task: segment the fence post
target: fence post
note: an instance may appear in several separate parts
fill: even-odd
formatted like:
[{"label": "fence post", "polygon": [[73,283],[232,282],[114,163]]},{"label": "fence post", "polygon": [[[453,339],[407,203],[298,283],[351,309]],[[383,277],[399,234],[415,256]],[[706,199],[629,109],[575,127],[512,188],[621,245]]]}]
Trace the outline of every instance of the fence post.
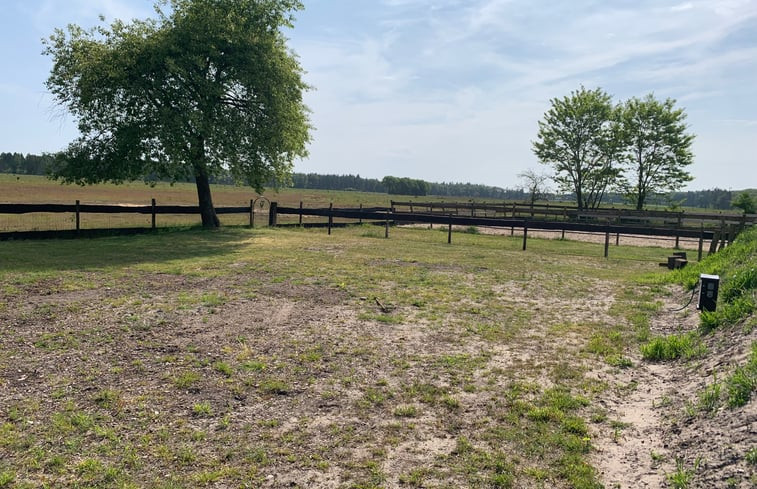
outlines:
[{"label": "fence post", "polygon": [[156,228],[156,199],[152,197],[151,202],[151,226],[154,231]]},{"label": "fence post", "polygon": [[609,254],[609,250],[610,232],[609,227],[606,231],[605,235],[604,256],[606,258],[608,258]]},{"label": "fence post", "polygon": [[329,206],[328,223],[328,235],[331,235],[332,228],[333,222],[333,217],[332,213],[333,207],[333,202],[331,202]]},{"label": "fence post", "polygon": [[270,203],[269,212],[269,226],[272,227],[277,226],[277,202],[272,202]]},{"label": "fence post", "polygon": [[76,232],[78,233],[80,230],[80,201],[76,199],[75,206],[75,214],[76,214],[75,218],[76,224]]},{"label": "fence post", "polygon": [[718,250],[722,250],[726,245],[726,231],[725,222],[724,218],[721,222],[720,237],[720,243],[718,249]]},{"label": "fence post", "polygon": [[254,199],[250,199],[249,212],[249,227],[252,228],[254,227]]},{"label": "fence post", "polygon": [[303,219],[303,203],[301,200],[299,203],[299,219],[298,224],[301,228],[302,227]]},{"label": "fence post", "polygon": [[524,252],[527,248],[528,223],[526,222],[528,221],[524,221],[523,236],[523,242],[522,249]]},{"label": "fence post", "polygon": [[617,231],[616,236],[615,243],[616,247],[619,246],[619,239],[620,233],[618,232]]},{"label": "fence post", "polygon": [[449,216],[448,231],[448,244],[451,244],[452,236],[452,215],[450,212]]},{"label": "fence post", "polygon": [[698,261],[702,262],[701,261],[702,259],[703,248],[704,232],[703,227],[703,223],[701,223],[701,228],[698,245]]},{"label": "fence post", "polygon": [[362,213],[363,205],[361,202],[359,205],[360,213],[359,220],[359,224],[362,224]]},{"label": "fence post", "polygon": [[389,237],[389,221],[390,211],[388,211],[386,212],[385,221],[385,239],[388,239]]}]

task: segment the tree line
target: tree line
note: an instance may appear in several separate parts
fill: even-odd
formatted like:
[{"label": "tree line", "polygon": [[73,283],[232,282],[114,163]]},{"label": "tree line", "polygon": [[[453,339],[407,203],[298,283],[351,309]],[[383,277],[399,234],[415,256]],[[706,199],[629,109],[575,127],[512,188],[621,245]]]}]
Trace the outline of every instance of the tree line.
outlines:
[{"label": "tree line", "polygon": [[[429,195],[453,198],[490,199],[520,201],[530,200],[533,189],[525,188],[504,188],[471,183],[435,182],[394,177],[387,177],[383,179],[365,178],[358,175],[319,174],[315,173],[293,173],[290,184],[284,186],[300,189],[339,190],[384,193],[419,196]],[[714,189],[678,192],[650,197],[649,204],[661,205],[669,208],[688,207],[719,209],[729,209],[741,197],[730,190],[715,188]],[[53,157],[47,155],[42,155],[0,152],[0,173],[10,173],[22,175],[45,175]],[[575,195],[540,192],[538,200],[566,201],[575,200]],[[622,193],[608,192],[603,201],[610,204],[624,203],[626,199]],[[387,182],[406,181],[423,182],[423,185],[416,183],[412,190],[395,185],[390,193]],[[211,183],[224,184],[234,184],[233,177],[223,174],[213,178]],[[188,176],[177,181],[194,183],[192,177]],[[269,182],[267,186],[272,186],[273,182]]]}]

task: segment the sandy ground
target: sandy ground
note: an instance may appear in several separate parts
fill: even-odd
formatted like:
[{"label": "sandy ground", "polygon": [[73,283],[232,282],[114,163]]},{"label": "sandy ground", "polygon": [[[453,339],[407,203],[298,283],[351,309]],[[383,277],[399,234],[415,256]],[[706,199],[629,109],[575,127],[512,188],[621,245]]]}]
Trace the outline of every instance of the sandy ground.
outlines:
[{"label": "sandy ground", "polygon": [[[745,332],[738,327],[712,333],[705,340],[708,352],[704,360],[668,363],[645,363],[638,354],[633,355],[634,368],[598,373],[599,378],[610,381],[620,388],[602,401],[610,416],[621,421],[624,425],[599,433],[595,460],[607,488],[645,488],[674,487],[667,479],[681,467],[691,474],[689,488],[754,488],[757,475],[754,466],[745,461],[746,452],[757,447],[757,407],[753,401],[741,408],[733,409],[722,406],[714,413],[703,413],[696,410],[699,392],[716,378],[722,379],[737,366],[743,365],[753,342],[757,340],[757,331]],[[695,330],[700,322],[693,304],[683,311],[671,312],[689,299],[680,291],[667,300],[663,310],[652,321],[652,334],[671,334]]]},{"label": "sandy ground", "polygon": [[[40,412],[29,415],[30,432],[47,423],[50,412],[63,410],[63,401],[49,395],[56,391],[91,406],[93,393],[104,386],[117,386],[122,391],[125,419],[146,417],[138,400],[144,396],[159,404],[146,420],[149,431],[180,429],[177,420],[220,437],[215,421],[188,415],[188,406],[206,399],[216,411],[227,412],[232,426],[254,427],[234,434],[258,444],[268,436],[276,440],[299,440],[301,451],[323,445],[334,462],[327,471],[275,462],[263,470],[261,487],[344,487],[352,481],[350,471],[371,454],[366,440],[400,439],[389,444],[381,468],[387,476],[385,487],[404,487],[398,477],[411,468],[431,464],[454,449],[455,440],[448,428],[453,422],[468,430],[482,417],[487,391],[461,394],[459,411],[451,415],[442,407],[423,407],[411,434],[399,433],[389,407],[368,418],[355,407],[363,394],[356,386],[375,385],[376,379],[387,378],[386,388],[399,391],[391,374],[392,361],[449,353],[476,354],[483,345],[472,340],[461,343],[457,333],[410,320],[393,326],[359,319],[357,305],[342,292],[309,285],[265,284],[249,298],[240,293],[251,281],[265,283],[260,276],[238,274],[223,279],[182,277],[168,274],[149,274],[125,278],[115,286],[68,292],[55,279],[23,287],[23,294],[4,297],[7,307],[0,314],[1,325],[14,333],[0,336],[0,344],[9,354],[0,381],[0,408],[40,398]],[[607,488],[662,488],[679,463],[693,474],[689,487],[754,488],[755,469],[745,461],[745,453],[757,445],[757,415],[754,401],[739,409],[720,408],[714,413],[690,412],[702,388],[743,362],[757,333],[732,327],[706,337],[709,354],[701,361],[658,364],[643,362],[635,351],[627,352],[634,366],[623,370],[592,361],[590,376],[611,386],[595,401],[615,423],[592,424],[593,462]],[[585,308],[576,309],[571,300],[545,302],[536,284],[513,281],[491,291],[500,298],[514,298],[546,318],[551,315],[578,323],[614,320],[607,315],[616,298],[612,282],[595,281]],[[518,366],[579,352],[587,339],[562,337],[559,344],[549,340],[547,320],[535,325],[530,335],[516,347],[498,344],[487,368],[518,372]],[[289,391],[284,396],[261,392],[260,383],[271,379],[250,374],[237,386],[212,368],[213,362],[225,358],[248,360],[247,355],[268,360],[272,377],[287,377]],[[682,312],[671,311],[687,301],[689,295],[675,287],[651,323],[652,335],[696,330],[699,318],[692,306]],[[212,308],[200,305],[172,308],[155,305],[181,303],[179,292],[188,293],[208,289],[238,298]],[[402,383],[433,382],[451,385],[455,377],[430,379],[422,357],[402,367]],[[170,380],[200,361],[205,376],[191,389],[177,390]],[[292,368],[313,353],[307,349],[314,344],[320,345],[322,357],[302,371]],[[154,473],[171,472],[173,463],[157,460]],[[266,423],[274,415],[282,423],[268,430]],[[439,471],[454,485],[460,481],[440,467]],[[89,349],[82,353],[77,342],[87,343]]]}]

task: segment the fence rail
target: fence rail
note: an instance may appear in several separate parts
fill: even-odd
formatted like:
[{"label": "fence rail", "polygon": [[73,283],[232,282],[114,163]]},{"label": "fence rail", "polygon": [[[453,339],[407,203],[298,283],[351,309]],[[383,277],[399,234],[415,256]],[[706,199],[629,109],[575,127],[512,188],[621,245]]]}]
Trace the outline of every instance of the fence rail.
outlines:
[{"label": "fence rail", "polygon": [[710,253],[729,243],[739,231],[739,227],[731,226],[722,231],[701,228],[663,227],[637,224],[633,225],[610,222],[586,222],[562,220],[550,220],[525,217],[486,217],[464,216],[454,213],[397,211],[395,205],[388,208],[336,208],[332,205],[327,208],[304,208],[301,203],[299,208],[289,207],[279,207],[276,202],[272,202],[269,211],[269,225],[274,226],[278,224],[278,215],[299,215],[299,224],[303,225],[303,216],[319,216],[328,218],[328,230],[330,234],[334,218],[363,221],[381,221],[385,223],[387,238],[390,223],[419,223],[448,225],[448,242],[451,242],[451,234],[453,226],[480,226],[517,229],[523,229],[523,249],[525,250],[529,230],[550,231],[570,231],[605,235],[605,258],[608,254],[610,235],[650,236],[675,238],[677,249],[680,238],[698,239],[698,259],[701,261],[704,241],[710,241]]},{"label": "fence rail", "polygon": [[718,227],[724,225],[752,225],[757,223],[757,214],[729,213],[725,212],[713,213],[702,213],[683,211],[635,210],[631,209],[605,208],[586,210],[580,210],[575,206],[548,204],[467,202],[427,202],[391,201],[391,209],[395,212],[403,212],[453,213],[459,216],[463,211],[472,217],[482,213],[486,217],[490,211],[496,218],[498,215],[514,217],[558,217],[564,220],[598,220],[610,222],[643,222],[666,225],[675,224],[679,227]]},{"label": "fence rail", "polygon": [[[268,224],[272,226],[278,225],[278,215],[297,215],[299,226],[303,224],[303,216],[326,217],[330,234],[335,218],[352,221],[380,221],[386,224],[387,234],[390,224],[405,223],[441,224],[449,227],[449,242],[453,226],[482,226],[500,228],[523,229],[525,250],[528,230],[575,232],[605,234],[605,257],[611,233],[616,235],[616,245],[619,235],[675,238],[677,249],[680,237],[699,240],[699,259],[701,259],[704,240],[711,241],[709,252],[713,252],[730,242],[743,227],[757,222],[757,215],[731,214],[672,213],[663,211],[636,211],[617,209],[604,209],[580,212],[574,207],[539,204],[495,203],[424,203],[391,201],[390,207],[337,208],[331,205],[327,208],[305,208],[301,201],[299,207],[279,207],[276,202],[270,202]],[[155,229],[158,215],[199,215],[199,207],[195,205],[158,205],[154,198],[149,205],[82,204],[78,201],[74,204],[0,204],[0,214],[55,213],[69,213],[75,215],[75,229],[63,231],[68,235],[77,235],[81,230],[81,215],[86,213],[101,214],[139,214],[151,216],[151,228],[130,228],[136,231]],[[256,200],[250,200],[250,206],[215,207],[217,214],[249,214],[249,226],[254,226]],[[35,237],[31,232],[0,233],[0,238]],[[698,219],[699,227],[689,225]],[[43,231],[46,237],[55,231]],[[460,210],[468,211],[461,215]],[[315,225],[311,222],[304,225]]]},{"label": "fence rail", "polygon": [[[0,239],[44,237],[54,237],[58,232],[61,237],[68,236],[74,236],[85,231],[81,227],[82,215],[87,214],[126,214],[151,216],[151,223],[149,227],[122,227],[114,228],[105,226],[87,230],[88,232],[97,231],[118,230],[124,232],[137,232],[157,228],[157,217],[161,215],[190,215],[199,216],[199,205],[157,205],[156,200],[152,199],[150,205],[112,204],[82,204],[78,200],[73,204],[16,204],[0,203],[0,215],[47,214],[69,214],[73,215],[75,223],[74,229],[53,230],[48,228],[34,231],[28,229],[6,232],[0,232]],[[218,215],[240,214],[249,214],[249,225],[253,226],[255,213],[254,200],[250,200],[250,206],[223,206],[214,208]]]}]

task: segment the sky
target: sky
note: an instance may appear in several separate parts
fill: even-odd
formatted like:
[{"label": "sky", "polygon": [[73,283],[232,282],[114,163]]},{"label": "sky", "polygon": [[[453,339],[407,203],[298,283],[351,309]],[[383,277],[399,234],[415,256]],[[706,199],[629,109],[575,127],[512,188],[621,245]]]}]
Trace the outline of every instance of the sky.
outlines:
[{"label": "sky", "polygon": [[[531,149],[540,121],[554,98],[562,98],[580,87],[604,89],[616,102],[653,93],[659,99],[672,98],[686,112],[690,132],[696,135],[690,189],[757,189],[757,0],[583,0],[561,1],[527,0],[304,0],[305,9],[297,13],[295,27],[285,31],[313,89],[304,94],[315,129],[307,158],[295,162],[295,172],[350,174],[379,179],[388,175],[438,182],[466,182],[513,188],[523,185],[518,175],[527,170],[550,174],[551,168],[538,162]],[[108,22],[153,16],[153,0],[0,0],[0,57],[3,67],[0,77],[0,152],[40,153],[61,150],[77,136],[75,121],[57,106],[44,87],[53,63],[43,53],[42,38],[72,22],[87,28],[99,24],[99,14]]]}]

